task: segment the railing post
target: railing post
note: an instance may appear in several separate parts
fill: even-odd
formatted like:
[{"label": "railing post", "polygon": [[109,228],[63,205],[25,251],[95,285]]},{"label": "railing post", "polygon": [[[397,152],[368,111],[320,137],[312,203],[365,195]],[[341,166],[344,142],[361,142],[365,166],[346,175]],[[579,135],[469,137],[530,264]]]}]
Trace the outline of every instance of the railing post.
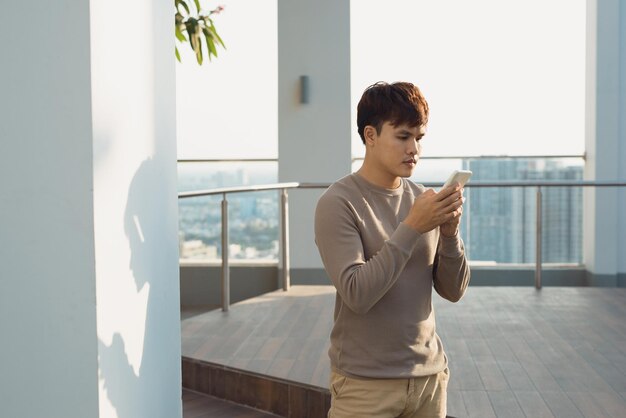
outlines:
[{"label": "railing post", "polygon": [[535,285],[536,289],[541,289],[542,285],[541,281],[542,259],[542,193],[541,186],[537,186],[536,199],[536,257],[535,280]]},{"label": "railing post", "polygon": [[288,198],[287,189],[283,188],[281,191],[281,240],[280,244],[281,252],[281,270],[283,291],[288,291],[290,286],[290,271],[289,248],[289,235]]},{"label": "railing post", "polygon": [[222,275],[222,311],[226,312],[229,310],[230,300],[230,281],[229,258],[229,247],[228,224],[228,203],[226,194],[224,192],[222,202]]},{"label": "railing post", "polygon": [[466,226],[466,237],[467,243],[464,242],[465,248],[466,258],[468,261],[471,257],[471,216],[470,218],[471,210],[471,188],[468,188],[467,193],[466,201],[468,205],[464,205],[463,210],[463,215],[465,218],[464,222]]}]

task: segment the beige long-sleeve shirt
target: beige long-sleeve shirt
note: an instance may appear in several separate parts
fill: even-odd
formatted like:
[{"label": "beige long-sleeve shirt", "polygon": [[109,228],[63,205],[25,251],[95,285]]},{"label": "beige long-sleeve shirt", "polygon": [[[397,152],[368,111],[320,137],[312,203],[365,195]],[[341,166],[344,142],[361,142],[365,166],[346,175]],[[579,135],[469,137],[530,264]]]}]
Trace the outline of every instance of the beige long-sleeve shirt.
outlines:
[{"label": "beige long-sleeve shirt", "polygon": [[431,375],[444,370],[447,364],[441,340],[436,333],[435,318],[432,302],[432,287],[444,298],[454,302],[462,297],[469,283],[470,273],[460,237],[441,237],[438,228],[422,235],[402,222],[408,214],[416,197],[424,191],[424,187],[404,179],[398,189],[385,189],[370,183],[357,174],[351,174],[334,183],[320,198],[315,212],[315,239],[325,268],[337,291],[329,354],[332,367],[340,373],[353,377],[374,378],[402,378]]}]

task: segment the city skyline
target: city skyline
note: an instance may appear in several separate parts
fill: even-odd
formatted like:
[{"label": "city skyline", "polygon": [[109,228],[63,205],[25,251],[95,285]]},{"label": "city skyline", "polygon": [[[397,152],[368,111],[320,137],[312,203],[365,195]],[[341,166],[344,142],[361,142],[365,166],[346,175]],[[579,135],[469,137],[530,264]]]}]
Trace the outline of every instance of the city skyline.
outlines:
[{"label": "city skyline", "polygon": [[[536,225],[535,188],[479,188],[474,190],[470,186],[466,190],[467,202],[460,230],[471,262],[524,264],[535,263]],[[229,254],[232,259],[274,260],[278,258],[279,222],[278,191],[261,192],[229,195]],[[582,263],[582,190],[578,188],[549,188],[544,191],[543,212],[542,258],[545,263]],[[214,196],[179,200],[180,259],[216,260],[221,258],[221,196]],[[473,181],[556,180],[581,180],[584,166],[576,159],[472,159],[462,162],[462,167],[474,171]],[[275,183],[277,175],[277,165],[269,163],[252,163],[244,165],[223,163],[199,164],[193,163],[179,166],[179,189],[186,190]],[[448,173],[447,168],[439,170],[432,176],[434,164],[411,177],[412,182],[443,181],[437,173]]]}]

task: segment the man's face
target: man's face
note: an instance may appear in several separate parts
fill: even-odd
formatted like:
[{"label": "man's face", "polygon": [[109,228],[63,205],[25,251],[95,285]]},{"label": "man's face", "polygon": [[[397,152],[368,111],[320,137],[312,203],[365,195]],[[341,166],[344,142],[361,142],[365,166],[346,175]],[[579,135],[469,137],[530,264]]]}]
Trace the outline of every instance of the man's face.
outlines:
[{"label": "man's face", "polygon": [[374,163],[381,176],[390,179],[400,177],[410,177],[414,170],[419,157],[420,149],[420,141],[425,133],[425,126],[413,127],[405,125],[392,126],[389,122],[385,122],[379,135],[374,127],[365,127],[371,129],[366,135],[368,150],[372,155]]}]

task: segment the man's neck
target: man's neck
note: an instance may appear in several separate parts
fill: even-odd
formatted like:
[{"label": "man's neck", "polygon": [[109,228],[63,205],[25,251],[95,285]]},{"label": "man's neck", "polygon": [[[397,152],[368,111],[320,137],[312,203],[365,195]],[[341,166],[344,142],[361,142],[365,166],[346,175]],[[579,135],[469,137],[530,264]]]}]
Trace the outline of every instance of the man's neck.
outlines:
[{"label": "man's neck", "polygon": [[392,176],[385,173],[373,166],[373,164],[369,164],[366,157],[363,164],[357,172],[358,176],[359,175],[369,182],[377,186],[389,189],[395,189],[401,186],[401,178],[396,176]]}]

